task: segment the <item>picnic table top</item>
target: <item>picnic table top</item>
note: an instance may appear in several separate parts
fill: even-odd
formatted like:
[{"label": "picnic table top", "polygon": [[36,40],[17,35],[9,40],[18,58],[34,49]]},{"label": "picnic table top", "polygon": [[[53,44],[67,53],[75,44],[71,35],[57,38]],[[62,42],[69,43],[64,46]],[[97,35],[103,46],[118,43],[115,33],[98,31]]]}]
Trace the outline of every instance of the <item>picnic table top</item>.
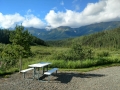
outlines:
[{"label": "picnic table top", "polygon": [[42,63],[39,63],[28,65],[30,67],[43,67],[48,65],[52,63],[44,62],[40,62]]}]

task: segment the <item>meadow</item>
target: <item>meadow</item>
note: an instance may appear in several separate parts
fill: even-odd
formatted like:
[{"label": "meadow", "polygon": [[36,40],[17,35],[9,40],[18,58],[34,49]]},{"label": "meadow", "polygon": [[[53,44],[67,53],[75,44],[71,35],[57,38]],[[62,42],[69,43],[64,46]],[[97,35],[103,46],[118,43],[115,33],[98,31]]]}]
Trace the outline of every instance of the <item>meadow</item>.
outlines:
[{"label": "meadow", "polygon": [[92,53],[91,58],[85,58],[88,56],[84,55],[86,56],[82,59],[72,59],[75,58],[75,55],[72,55],[69,53],[71,50],[70,46],[69,48],[65,47],[54,47],[38,46],[32,46],[31,49],[33,54],[34,55],[26,59],[23,59],[23,68],[27,68],[29,64],[37,63],[42,62],[50,62],[52,63],[50,67],[50,68],[55,67],[57,67],[61,69],[71,70],[78,69],[83,69],[88,68],[88,70],[91,68],[95,69],[95,67],[97,68],[102,66],[106,66],[119,65],[120,61],[120,56],[119,58],[120,54],[120,50],[112,49],[113,50],[108,50],[103,48],[103,49],[100,48],[92,49]]},{"label": "meadow", "polygon": [[[44,46],[31,46],[32,55],[30,57],[26,58],[22,58],[22,69],[28,68],[28,65],[31,64],[42,62],[48,62],[52,63],[49,67],[49,68],[56,67],[60,68],[60,70],[77,70],[83,72],[81,71],[86,71],[93,70],[98,68],[112,66],[116,65],[120,65],[120,50],[114,49],[108,50],[104,48],[97,48],[92,49],[92,53],[91,58],[88,58],[88,56],[84,55],[84,58],[77,57],[77,54],[76,56],[72,53],[71,55],[70,51],[71,53],[71,47],[60,47]],[[14,65],[8,67],[10,68],[6,68],[6,69],[1,66],[0,70],[0,74],[5,74],[12,73],[17,71],[18,73],[19,69],[19,61]],[[86,53],[85,50],[84,52]],[[88,49],[87,47],[86,49]]]},{"label": "meadow", "polygon": [[[98,33],[80,37],[76,38],[69,39],[57,41],[47,42],[46,41],[47,45],[34,45],[30,46],[31,50],[30,48],[31,54],[27,57],[21,58],[22,62],[22,69],[28,68],[28,65],[31,64],[42,62],[48,62],[52,63],[49,67],[49,68],[56,67],[60,69],[61,70],[71,70],[86,71],[93,70],[98,68],[112,66],[116,65],[120,65],[120,42],[119,32],[120,28],[118,28],[110,31],[106,31]],[[14,54],[12,51],[12,46],[10,45],[4,44],[0,44],[0,56],[4,56],[5,58],[0,57],[0,72],[1,76],[3,74],[12,73],[17,71],[18,73],[20,66],[19,58],[14,59]],[[18,57],[20,55],[19,53]],[[7,54],[7,58],[6,56]]]}]

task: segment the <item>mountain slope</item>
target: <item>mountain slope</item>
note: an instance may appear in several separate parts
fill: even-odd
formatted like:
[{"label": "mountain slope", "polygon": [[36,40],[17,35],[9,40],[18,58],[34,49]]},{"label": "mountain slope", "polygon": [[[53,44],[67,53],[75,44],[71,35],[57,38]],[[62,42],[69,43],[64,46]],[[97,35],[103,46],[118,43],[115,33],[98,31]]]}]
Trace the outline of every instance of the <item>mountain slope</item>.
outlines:
[{"label": "mountain slope", "polygon": [[[12,42],[9,41],[9,37],[12,32],[15,32],[8,29],[0,29],[0,43],[8,44]],[[48,44],[44,43],[46,42],[37,37],[33,36],[32,35],[31,45],[41,45],[46,46]]]},{"label": "mountain slope", "polygon": [[33,34],[35,36],[43,40],[59,40],[69,38],[77,37],[79,36],[91,34],[96,32],[100,32],[100,31],[113,29],[119,27],[120,27],[120,21],[113,21],[111,22],[105,22],[97,23],[89,25],[84,26],[77,28],[72,28],[65,26],[61,26],[57,28],[52,29],[48,31],[46,29],[42,29],[28,28],[29,32]]},{"label": "mountain slope", "polygon": [[79,37],[75,38],[62,40],[54,41],[48,41],[47,43],[53,46],[53,45],[56,46],[64,46],[69,47],[75,43],[78,43],[82,45],[82,46],[86,46],[96,48],[102,48],[102,47],[104,48],[111,49],[113,48],[120,49],[120,26],[119,28],[111,29],[113,30],[108,30],[100,32],[99,32],[92,34]]}]

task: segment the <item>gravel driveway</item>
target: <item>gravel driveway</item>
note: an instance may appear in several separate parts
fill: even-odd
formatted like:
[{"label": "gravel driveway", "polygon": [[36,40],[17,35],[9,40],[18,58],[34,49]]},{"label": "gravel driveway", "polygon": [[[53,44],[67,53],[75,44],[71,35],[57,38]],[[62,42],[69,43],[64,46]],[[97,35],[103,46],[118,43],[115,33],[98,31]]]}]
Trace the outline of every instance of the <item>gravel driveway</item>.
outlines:
[{"label": "gravel driveway", "polygon": [[[0,90],[120,90],[120,66],[115,66],[117,67],[112,67],[100,69],[88,72],[82,73],[75,72],[71,71],[63,72],[58,71],[58,74],[56,75],[51,76],[51,80],[48,84],[48,82],[41,82],[37,80],[34,80],[30,79],[31,75],[32,75],[32,72],[28,72],[26,75],[26,78],[30,78],[29,79],[23,79],[23,77],[21,73],[17,73],[13,74],[7,78],[0,78]],[[49,78],[45,77],[44,80],[46,80]]]}]

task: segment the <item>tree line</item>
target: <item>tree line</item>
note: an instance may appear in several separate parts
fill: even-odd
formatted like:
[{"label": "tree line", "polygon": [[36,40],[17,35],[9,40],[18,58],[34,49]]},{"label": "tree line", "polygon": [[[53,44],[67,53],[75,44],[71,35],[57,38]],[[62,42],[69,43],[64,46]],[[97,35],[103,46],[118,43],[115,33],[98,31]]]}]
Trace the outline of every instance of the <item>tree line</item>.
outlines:
[{"label": "tree line", "polygon": [[105,48],[109,48],[107,49],[112,48],[120,49],[120,27],[112,30],[108,30],[94,34],[86,36],[83,37],[81,41],[82,46],[83,45],[92,47],[97,48],[103,48],[101,47]]},{"label": "tree line", "polygon": [[[10,34],[15,32],[15,30],[4,29],[0,29],[0,43],[6,44],[10,44],[12,42],[9,41],[10,35]],[[29,44],[34,45],[42,45],[46,46],[47,45],[46,42],[36,37],[31,35],[31,43]],[[28,30],[27,29],[27,31],[28,31]],[[13,35],[14,35],[14,34],[13,33]]]},{"label": "tree line", "polygon": [[[0,43],[2,43],[6,44],[10,43],[9,39],[10,31],[7,29],[0,29]],[[11,30],[11,32],[12,32],[12,31]]]}]

